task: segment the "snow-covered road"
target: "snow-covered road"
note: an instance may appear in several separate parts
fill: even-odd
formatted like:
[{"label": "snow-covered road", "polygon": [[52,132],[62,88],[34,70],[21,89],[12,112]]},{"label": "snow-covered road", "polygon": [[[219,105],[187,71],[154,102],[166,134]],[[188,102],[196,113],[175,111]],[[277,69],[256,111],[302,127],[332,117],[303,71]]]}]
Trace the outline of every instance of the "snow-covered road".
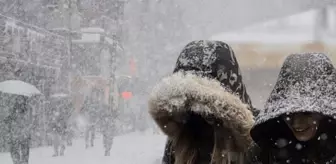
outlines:
[{"label": "snow-covered road", "polygon": [[[165,141],[165,137],[161,135],[157,135],[142,133],[135,132],[126,135],[115,137],[114,144],[111,152],[111,156],[105,158],[101,137],[97,138],[95,142],[96,146],[92,148],[86,149],[84,147],[84,140],[79,140],[75,141],[73,146],[66,149],[65,156],[61,157],[51,157],[53,153],[52,147],[38,148],[31,150],[31,154],[29,164],[159,164],[163,153],[164,145]],[[0,164],[13,164],[9,153],[0,153]]]}]

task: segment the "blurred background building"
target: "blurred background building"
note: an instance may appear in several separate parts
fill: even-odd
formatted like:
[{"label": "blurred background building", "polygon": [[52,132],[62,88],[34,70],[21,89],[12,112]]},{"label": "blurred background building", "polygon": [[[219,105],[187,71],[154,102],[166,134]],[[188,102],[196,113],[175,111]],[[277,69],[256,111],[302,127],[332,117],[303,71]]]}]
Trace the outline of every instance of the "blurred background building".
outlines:
[{"label": "blurred background building", "polygon": [[[159,79],[172,72],[177,56],[184,45],[195,39],[213,39],[225,41],[233,47],[243,71],[244,79],[255,105],[260,108],[269,94],[284,58],[291,53],[306,52],[325,52],[336,62],[335,50],[336,28],[336,11],[335,2],[324,0],[285,0],[274,2],[267,0],[258,0],[253,2],[241,0],[213,0],[211,4],[203,0],[184,1],[176,0],[165,1],[160,0],[49,0],[0,0],[0,81],[11,79],[19,79],[33,84],[41,90],[44,96],[36,101],[36,110],[45,114],[48,109],[49,96],[53,93],[64,93],[70,95],[73,102],[75,111],[80,111],[85,100],[92,97],[91,90],[99,91],[100,103],[112,106],[117,102],[121,116],[120,120],[127,120],[133,126],[148,127],[153,123],[148,119],[147,108],[147,101],[148,93]],[[44,125],[43,121],[39,123],[42,130]],[[123,93],[129,96],[123,98]]]}]

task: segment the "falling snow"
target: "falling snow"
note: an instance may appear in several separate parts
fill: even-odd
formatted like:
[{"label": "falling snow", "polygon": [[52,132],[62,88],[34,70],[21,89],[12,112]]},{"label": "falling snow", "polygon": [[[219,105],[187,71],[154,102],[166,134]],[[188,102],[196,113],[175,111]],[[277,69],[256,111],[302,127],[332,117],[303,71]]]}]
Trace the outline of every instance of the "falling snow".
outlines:
[{"label": "falling snow", "polygon": [[[264,107],[268,97],[274,86],[280,67],[288,53],[301,51],[314,52],[330,51],[332,61],[336,60],[333,46],[336,42],[335,20],[336,8],[331,6],[326,8],[329,14],[325,19],[320,15],[331,2],[314,0],[299,0],[294,3],[283,2],[216,0],[206,4],[203,0],[182,1],[176,0],[165,1],[161,0],[55,0],[0,0],[0,164],[28,164],[24,159],[29,155],[29,164],[71,164],[79,163],[84,164],[160,164],[167,138],[148,113],[148,98],[153,88],[161,78],[171,73],[182,48],[189,42],[196,39],[212,39],[226,42],[225,48],[235,53],[242,71],[231,75],[224,71],[226,67],[220,68],[218,79],[233,84],[242,77],[255,108],[260,109],[260,116],[266,116]],[[302,109],[317,112],[322,101],[315,103],[315,99],[309,97],[298,104],[291,103],[301,96],[297,93],[292,93],[293,101],[288,101],[286,106],[295,110],[289,112],[279,106],[285,104],[277,104],[277,111],[260,122],[283,114],[288,122],[293,121],[289,115]],[[209,47],[202,50],[209,55],[203,57],[201,65],[198,69],[212,69],[203,65],[212,64],[217,56],[211,55],[216,49]],[[17,141],[26,148],[30,148],[30,154],[23,153],[19,159],[15,154],[21,149],[14,146]],[[282,138],[273,143],[279,148],[285,148],[290,144],[295,142]],[[173,107],[185,102],[185,97],[174,97],[171,102]],[[215,119],[210,119],[206,122],[220,129],[226,126]],[[193,107],[195,111],[212,110],[205,104],[200,103]],[[327,142],[331,137],[324,133],[319,135],[318,140]],[[183,115],[180,124],[187,124],[188,118]],[[181,59],[181,64],[188,64],[191,60]],[[317,81],[315,86],[304,86],[310,89],[319,85],[321,81]],[[294,148],[301,150],[303,146],[297,143]],[[331,90],[335,85],[329,84],[325,87]],[[234,140],[235,135],[228,135],[229,140]],[[162,127],[170,131],[168,123]],[[181,82],[181,86],[187,86],[191,84]],[[330,21],[323,26],[323,20]],[[278,126],[284,121],[277,120]],[[335,102],[328,105],[335,107]],[[288,68],[285,72],[294,71]],[[314,97],[320,94],[313,92]],[[327,98],[323,100],[328,101],[333,98]],[[237,85],[238,90],[243,85]],[[322,54],[315,54],[323,58]],[[288,159],[287,163],[294,162]],[[203,44],[213,43],[207,41]]]},{"label": "falling snow", "polygon": [[301,144],[297,143],[295,146],[295,147],[297,150],[301,150],[303,146]]}]

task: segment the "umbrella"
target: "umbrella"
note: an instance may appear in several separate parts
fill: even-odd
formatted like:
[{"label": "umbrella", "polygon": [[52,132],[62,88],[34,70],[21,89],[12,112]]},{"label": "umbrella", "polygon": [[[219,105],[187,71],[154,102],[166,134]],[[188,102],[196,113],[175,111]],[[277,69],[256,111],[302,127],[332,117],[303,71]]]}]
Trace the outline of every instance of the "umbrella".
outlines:
[{"label": "umbrella", "polygon": [[30,97],[34,95],[40,95],[41,93],[36,87],[31,84],[18,80],[8,80],[0,83],[0,92],[12,94],[19,95],[27,96]]}]

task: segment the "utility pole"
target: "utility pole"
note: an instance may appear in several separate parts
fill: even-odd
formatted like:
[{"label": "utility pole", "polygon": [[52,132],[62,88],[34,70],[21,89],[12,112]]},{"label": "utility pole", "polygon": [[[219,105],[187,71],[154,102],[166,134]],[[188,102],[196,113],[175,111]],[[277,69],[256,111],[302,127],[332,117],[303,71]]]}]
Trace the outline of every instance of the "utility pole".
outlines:
[{"label": "utility pole", "polygon": [[[117,58],[120,58],[120,56],[124,55],[123,52],[124,50],[122,38],[123,36],[123,29],[122,25],[124,20],[124,12],[125,0],[117,0],[117,10],[118,10],[116,14],[118,15],[114,16],[114,19],[116,19],[115,23],[116,23],[117,29],[113,35],[114,35],[113,40],[114,38],[115,42],[113,49],[114,49],[114,55],[112,61],[111,60],[112,74],[113,82],[115,83],[116,81],[115,76],[117,65]],[[117,54],[120,52],[122,52],[123,53]],[[119,48],[119,51],[118,50]]]},{"label": "utility pole", "polygon": [[[108,44],[108,50],[110,55],[109,60],[109,75],[108,79],[110,80],[109,86],[110,84],[110,92],[111,94],[111,89],[113,88],[112,92],[117,92],[114,87],[112,87],[116,83],[116,79],[117,59],[122,55],[123,47],[122,40],[123,34],[122,23],[124,19],[124,10],[125,0],[105,0],[101,2],[104,4],[103,8],[98,11],[105,11],[100,14],[102,14],[101,19],[101,26],[104,30],[104,37],[107,36],[107,37],[112,39],[114,41],[110,44]],[[105,8],[107,7],[106,6],[112,6],[110,7]]]},{"label": "utility pole", "polygon": [[68,94],[71,95],[71,89],[72,73],[72,64],[71,60],[72,56],[72,26],[71,22],[72,14],[72,0],[68,0],[68,17],[67,21],[68,31],[68,57],[67,61],[68,77]]}]

